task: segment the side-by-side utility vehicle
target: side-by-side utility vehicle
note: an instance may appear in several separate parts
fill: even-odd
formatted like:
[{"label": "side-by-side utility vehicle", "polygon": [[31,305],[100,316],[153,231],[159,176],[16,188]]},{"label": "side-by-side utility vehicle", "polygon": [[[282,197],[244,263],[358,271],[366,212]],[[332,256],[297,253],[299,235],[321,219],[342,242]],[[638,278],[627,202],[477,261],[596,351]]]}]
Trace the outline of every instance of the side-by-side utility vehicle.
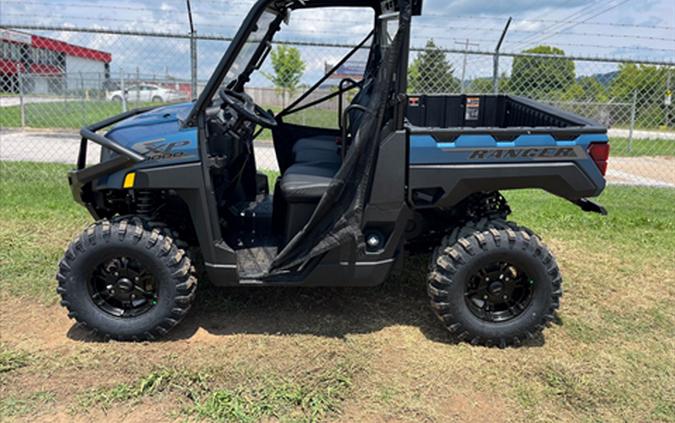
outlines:
[{"label": "side-by-side utility vehicle", "polygon": [[[406,255],[433,252],[426,282],[432,310],[454,338],[484,345],[513,346],[539,333],[554,317],[562,293],[561,276],[553,255],[532,231],[506,220],[510,210],[500,190],[538,188],[573,202],[583,210],[602,213],[605,209],[588,199],[602,193],[609,146],[605,127],[581,117],[520,97],[504,95],[408,95],[407,82],[411,17],[421,14],[423,0],[257,0],[197,100],[189,103],[133,110],[84,128],[77,167],[67,175],[74,198],[97,220],[71,243],[59,265],[57,289],[70,316],[103,336],[121,340],[147,340],[163,336],[182,320],[196,297],[197,275],[217,286],[371,286],[383,283]],[[275,37],[289,22],[290,15],[310,8],[361,7],[365,16],[374,17],[369,35],[286,109],[274,115],[246,93],[246,85],[265,62]],[[271,131],[279,175],[272,187],[256,163],[256,136]],[[294,115],[320,106],[326,102],[336,103],[335,126],[322,127],[294,124]],[[369,53],[362,75],[325,89],[326,83],[356,52]],[[99,164],[87,166],[87,146],[93,142],[103,147]]]}]

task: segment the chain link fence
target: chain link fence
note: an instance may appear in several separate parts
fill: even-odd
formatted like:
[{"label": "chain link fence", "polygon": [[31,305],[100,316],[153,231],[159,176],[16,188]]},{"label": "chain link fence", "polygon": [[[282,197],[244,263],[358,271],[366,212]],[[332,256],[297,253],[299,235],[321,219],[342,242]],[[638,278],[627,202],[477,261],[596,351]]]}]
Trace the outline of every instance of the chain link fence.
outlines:
[{"label": "chain link fence", "polygon": [[[0,161],[20,163],[12,168],[27,175],[39,172],[44,163],[74,164],[79,146],[78,128],[135,107],[189,101],[197,96],[230,42],[227,37],[186,34],[166,34],[53,27],[17,26],[0,28]],[[675,81],[675,63],[620,60],[562,56],[558,54],[497,54],[490,52],[441,49],[429,42],[425,48],[411,48],[409,91],[416,94],[485,94],[502,93],[526,96],[593,119],[609,126],[612,149],[608,178],[610,184],[639,186],[646,188],[675,188],[675,119],[670,94]],[[247,91],[259,105],[277,112],[287,106],[351,50],[354,46],[298,41],[275,42],[271,57],[283,51],[288,63],[296,55],[300,64],[277,66],[269,57],[247,85]],[[342,78],[360,79],[368,57],[368,49],[362,48],[304,103],[335,91]],[[287,117],[291,122],[334,128],[338,126],[338,98]],[[276,160],[269,133],[264,131],[256,142],[256,158],[259,168],[276,170]],[[88,157],[95,160],[96,151]]]}]

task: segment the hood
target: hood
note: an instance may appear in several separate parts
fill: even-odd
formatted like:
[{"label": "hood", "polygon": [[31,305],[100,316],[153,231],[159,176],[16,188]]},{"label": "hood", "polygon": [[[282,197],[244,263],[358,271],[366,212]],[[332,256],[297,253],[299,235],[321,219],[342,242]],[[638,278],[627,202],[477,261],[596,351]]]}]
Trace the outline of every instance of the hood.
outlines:
[{"label": "hood", "polygon": [[167,161],[175,162],[198,161],[197,146],[197,133],[196,128],[181,128],[181,122],[189,113],[193,106],[191,102],[159,107],[138,115],[133,116],[118,123],[107,132],[106,137],[145,156],[148,163],[152,165],[163,164]]}]

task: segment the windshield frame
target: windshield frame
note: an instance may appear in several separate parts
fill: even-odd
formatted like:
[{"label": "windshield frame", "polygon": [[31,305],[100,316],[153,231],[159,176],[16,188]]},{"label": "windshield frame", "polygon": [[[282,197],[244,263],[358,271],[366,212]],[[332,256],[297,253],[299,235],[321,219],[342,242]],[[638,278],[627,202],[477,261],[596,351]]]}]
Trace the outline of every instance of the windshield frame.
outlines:
[{"label": "windshield frame", "polygon": [[199,116],[209,105],[245,45],[249,40],[251,33],[255,30],[260,19],[266,11],[277,14],[276,18],[270,23],[266,33],[261,39],[257,48],[246,65],[236,79],[236,84],[229,88],[240,91],[254,67],[259,61],[261,56],[267,49],[275,33],[280,29],[281,23],[286,15],[288,9],[277,10],[271,6],[271,0],[258,0],[251,9],[229,46],[203,90],[195,102],[190,112],[183,123],[184,127],[195,127]]}]

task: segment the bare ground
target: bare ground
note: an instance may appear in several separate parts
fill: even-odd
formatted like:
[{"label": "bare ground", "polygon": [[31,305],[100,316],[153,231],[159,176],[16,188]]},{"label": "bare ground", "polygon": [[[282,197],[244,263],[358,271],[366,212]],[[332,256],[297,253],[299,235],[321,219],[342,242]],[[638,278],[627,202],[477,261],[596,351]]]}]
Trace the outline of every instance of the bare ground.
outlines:
[{"label": "bare ground", "polygon": [[[323,420],[388,422],[409,421],[576,421],[594,416],[605,421],[641,420],[660,421],[665,419],[646,405],[630,406],[631,396],[653,395],[647,402],[657,409],[674,406],[661,385],[675,382],[663,361],[651,362],[648,355],[663,357],[675,344],[661,335],[673,330],[673,309],[662,308],[673,301],[674,269],[661,267],[655,260],[632,264],[641,275],[639,293],[626,273],[626,257],[619,257],[616,250],[585,252],[572,242],[550,241],[568,275],[567,291],[559,322],[524,348],[500,350],[451,343],[428,310],[422,282],[404,275],[405,283],[395,281],[374,289],[201,289],[201,299],[186,320],[164,341],[144,343],[103,342],[72,323],[59,305],[43,305],[24,298],[2,297],[0,319],[1,343],[30,357],[27,365],[0,376],[1,397],[26,397],[29,393],[52,392],[53,399],[13,418],[34,421],[97,421],[104,418],[125,421],[198,419],[188,411],[194,401],[177,389],[102,406],[82,401],[88,394],[137,381],[156,368],[205,373],[213,386],[245,386],[273,375],[303,384],[325,369],[342,368],[349,379],[349,389],[340,399],[338,409]],[[412,260],[408,269],[423,268],[423,262]],[[671,281],[664,293],[663,280]]]}]

